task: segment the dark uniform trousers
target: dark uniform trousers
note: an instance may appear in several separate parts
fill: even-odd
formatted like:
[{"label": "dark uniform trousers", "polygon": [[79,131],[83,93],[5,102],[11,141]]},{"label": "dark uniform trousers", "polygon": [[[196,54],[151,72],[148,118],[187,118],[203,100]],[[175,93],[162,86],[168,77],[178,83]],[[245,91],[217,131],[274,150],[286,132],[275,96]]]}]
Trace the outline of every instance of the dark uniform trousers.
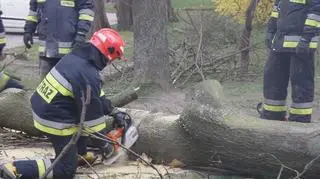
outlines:
[{"label": "dark uniform trousers", "polygon": [[289,112],[289,121],[306,122],[310,122],[312,111],[312,103],[314,96],[314,53],[312,52],[304,54],[297,54],[293,52],[277,52],[271,51],[267,62],[264,69],[264,94],[265,100],[264,107],[264,111],[261,117],[267,119],[280,120],[285,118],[286,112],[286,100],[289,81],[291,82],[292,94],[292,103]]}]

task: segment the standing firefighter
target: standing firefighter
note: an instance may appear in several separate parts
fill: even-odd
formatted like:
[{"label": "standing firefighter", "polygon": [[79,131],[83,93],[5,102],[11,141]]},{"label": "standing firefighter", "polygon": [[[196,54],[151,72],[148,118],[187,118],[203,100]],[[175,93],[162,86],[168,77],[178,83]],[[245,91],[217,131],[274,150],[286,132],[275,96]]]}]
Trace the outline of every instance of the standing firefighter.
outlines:
[{"label": "standing firefighter", "polygon": [[[87,132],[91,133],[103,131],[106,126],[105,119],[105,115],[109,115],[113,117],[117,126],[130,126],[131,122],[131,118],[126,113],[118,111],[104,95],[101,89],[101,81],[99,73],[106,65],[119,58],[123,58],[123,51],[124,43],[121,37],[116,31],[109,29],[101,29],[93,35],[89,43],[82,44],[72,50],[72,52],[62,58],[58,64],[49,72],[37,88],[31,99],[34,121],[34,126],[48,137],[53,146],[57,157],[78,129],[77,125],[80,120],[80,115],[83,107],[81,100],[82,95],[81,92],[86,90],[86,85],[91,85],[91,100],[88,106],[84,125]],[[43,176],[46,170],[50,167],[52,160],[36,160],[16,161],[12,163],[4,164],[0,170],[0,177],[9,178],[15,178],[18,176],[22,179],[35,179]],[[76,146],[72,146],[68,152],[60,160],[49,174],[47,178],[62,179],[70,179],[74,176],[77,166],[77,154],[84,156],[88,160],[92,160],[91,156],[86,150],[87,136],[82,136],[79,140]],[[105,152],[111,152],[112,145],[103,142],[99,145],[105,147]]]},{"label": "standing firefighter", "polygon": [[288,82],[291,81],[292,93],[292,103],[289,112],[289,121],[303,122],[307,123],[311,121],[313,99],[314,97],[314,54],[318,44],[318,38],[320,23],[320,0],[276,0],[271,18],[269,22],[268,29],[267,43],[270,49],[269,57],[264,70],[264,94],[265,100],[263,105],[263,109],[261,113],[261,118],[272,120],[284,120],[286,115],[286,102]]},{"label": "standing firefighter", "polygon": [[41,78],[43,78],[60,59],[63,56],[70,52],[71,48],[86,41],[86,36],[91,28],[94,17],[93,7],[94,8],[93,0],[30,0],[30,9],[25,26],[24,41],[26,47],[31,49],[31,44],[33,44],[33,35],[37,28],[37,32],[39,37],[39,65]]}]

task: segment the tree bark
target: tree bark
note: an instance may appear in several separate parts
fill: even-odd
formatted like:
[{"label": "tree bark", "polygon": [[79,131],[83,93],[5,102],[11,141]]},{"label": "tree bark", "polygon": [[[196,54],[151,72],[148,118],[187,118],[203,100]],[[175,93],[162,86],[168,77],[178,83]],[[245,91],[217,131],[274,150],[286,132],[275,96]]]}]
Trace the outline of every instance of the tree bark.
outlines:
[{"label": "tree bark", "polygon": [[240,43],[241,57],[240,77],[242,80],[247,73],[248,75],[248,71],[250,60],[250,48],[249,50],[250,45],[250,41],[252,29],[252,25],[256,8],[260,0],[251,0],[251,2],[249,6],[246,11],[245,26],[242,34],[240,39]]},{"label": "tree bark", "polygon": [[89,32],[89,37],[91,37],[94,32],[102,28],[111,28],[111,26],[106,15],[106,14],[104,6],[104,0],[95,0],[95,15],[93,24],[90,34]]},{"label": "tree bark", "polygon": [[132,31],[133,20],[132,11],[132,4],[133,0],[117,0],[116,6],[117,12],[117,18],[118,22],[117,26],[118,30],[125,30]]},{"label": "tree bark", "polygon": [[[133,28],[134,32],[134,68],[140,79],[142,79],[142,83],[145,82],[154,82],[160,85],[163,89],[168,89],[170,85],[169,80],[170,80],[169,69],[168,43],[167,34],[167,28],[166,26],[168,21],[167,14],[167,0],[136,0],[133,4],[133,10],[134,24]],[[140,9],[144,9],[143,11]]]},{"label": "tree bark", "polygon": [[173,9],[171,0],[167,0],[168,12],[168,18],[170,22],[177,22],[178,20],[178,19],[174,12],[174,7]]},{"label": "tree bark", "polygon": [[[41,136],[40,132],[36,129],[35,129],[33,125],[33,121],[31,105],[29,100],[31,96],[31,93],[28,93],[22,90],[16,89],[8,89],[1,92],[0,95],[0,127],[4,127],[24,132],[32,136]],[[109,98],[114,106],[121,107],[137,99],[138,97],[136,91],[130,90],[123,93]]]},{"label": "tree bark", "polygon": [[[223,97],[222,88],[217,81],[204,81],[191,89],[187,96],[186,102],[187,104],[181,115],[168,115],[161,113],[151,113],[147,111],[139,110],[127,109],[127,111],[133,118],[135,127],[137,126],[140,137],[132,149],[140,154],[145,153],[152,158],[154,163],[163,164],[167,164],[171,162],[175,159],[181,162],[181,166],[185,168],[204,168],[208,170],[214,170],[212,168],[225,169],[241,175],[250,176],[264,176],[273,178],[277,177],[281,167],[281,163],[286,166],[296,170],[301,173],[306,164],[319,155],[320,147],[320,137],[319,133],[320,123],[312,123],[308,124],[289,122],[262,120],[255,117],[249,116],[244,112],[235,108]],[[0,97],[0,115],[1,123],[12,123],[14,120],[22,128],[26,128],[32,122],[28,101],[22,93],[14,93],[6,91]],[[320,174],[320,162],[315,162],[301,178],[317,178]],[[289,178],[296,175],[295,172],[284,169],[280,178]]]}]

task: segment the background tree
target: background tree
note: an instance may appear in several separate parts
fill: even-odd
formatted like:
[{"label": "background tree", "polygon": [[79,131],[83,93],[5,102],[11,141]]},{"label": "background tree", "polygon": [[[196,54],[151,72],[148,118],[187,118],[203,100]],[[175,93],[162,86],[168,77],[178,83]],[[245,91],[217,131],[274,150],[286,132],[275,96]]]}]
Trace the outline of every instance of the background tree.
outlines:
[{"label": "background tree", "polygon": [[263,24],[267,22],[270,16],[272,10],[273,0],[215,0],[213,1],[216,10],[219,14],[224,15],[231,16],[235,20],[240,23],[244,23],[244,27],[242,35],[241,35],[239,48],[242,52],[241,53],[241,57],[240,74],[242,79],[248,72],[248,68],[250,63],[250,47],[252,27],[252,23],[259,24]]},{"label": "background tree", "polygon": [[[118,27],[117,25],[118,30],[127,30],[131,31],[132,29],[133,22],[132,9],[133,0],[117,0],[115,6],[115,8],[117,11]],[[173,9],[171,0],[166,0],[167,4],[167,15],[170,22],[174,22],[178,21],[178,19],[175,14],[174,11],[174,7]]]},{"label": "background tree", "polygon": [[133,26],[134,36],[134,69],[139,78],[144,82],[153,82],[160,85],[163,89],[168,89],[170,80],[168,47],[167,30],[166,26],[168,21],[167,10],[167,0],[135,0],[132,6],[133,8],[133,18],[134,22]]},{"label": "background tree", "polygon": [[117,14],[118,24],[117,26],[118,30],[132,30],[133,21],[132,12],[132,4],[133,0],[117,0],[115,6],[115,7],[117,10]]},{"label": "background tree", "polygon": [[93,26],[90,34],[88,35],[90,36],[96,31],[99,29],[104,28],[111,28],[110,24],[106,15],[106,13],[104,4],[104,0],[95,0],[95,14]]}]

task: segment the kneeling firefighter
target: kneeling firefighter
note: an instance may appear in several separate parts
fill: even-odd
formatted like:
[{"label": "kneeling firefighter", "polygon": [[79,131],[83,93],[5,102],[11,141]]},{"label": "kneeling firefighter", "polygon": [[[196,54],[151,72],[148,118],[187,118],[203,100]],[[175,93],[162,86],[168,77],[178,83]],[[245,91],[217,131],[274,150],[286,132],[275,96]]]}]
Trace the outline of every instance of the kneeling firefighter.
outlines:
[{"label": "kneeling firefighter", "polygon": [[[91,133],[100,132],[106,129],[105,115],[109,115],[113,117],[114,121],[117,126],[131,125],[131,117],[124,112],[121,112],[113,106],[109,100],[105,98],[104,94],[101,89],[101,81],[99,73],[106,65],[115,60],[123,58],[124,48],[125,44],[118,32],[111,29],[102,29],[94,33],[89,43],[85,43],[72,50],[72,52],[62,58],[58,64],[50,71],[39,85],[31,98],[34,122],[34,126],[46,136],[52,144],[57,157],[62,150],[68,143],[72,137],[72,135],[78,131],[77,125],[80,120],[80,114],[83,108],[81,100],[81,91],[86,91],[86,85],[91,85],[91,100],[87,108],[86,118],[84,123],[86,131]],[[81,136],[77,144],[72,146],[68,152],[60,160],[46,178],[63,179],[70,179],[74,177],[76,169],[78,165],[78,154],[89,160],[93,158],[92,154],[87,151],[87,142],[88,136]],[[35,160],[15,161],[11,163],[4,164],[0,170],[0,177],[9,178],[33,179],[42,177],[53,161],[49,159],[44,159],[40,160]],[[100,146],[104,147],[108,153],[111,145],[101,140]]]}]

